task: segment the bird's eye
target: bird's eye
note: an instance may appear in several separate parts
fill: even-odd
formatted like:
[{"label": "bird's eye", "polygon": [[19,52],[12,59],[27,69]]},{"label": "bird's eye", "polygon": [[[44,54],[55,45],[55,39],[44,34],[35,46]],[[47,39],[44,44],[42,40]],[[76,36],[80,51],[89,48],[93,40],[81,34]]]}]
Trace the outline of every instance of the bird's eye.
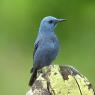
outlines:
[{"label": "bird's eye", "polygon": [[49,22],[49,24],[51,24],[53,23],[53,20],[51,20],[47,22]]}]

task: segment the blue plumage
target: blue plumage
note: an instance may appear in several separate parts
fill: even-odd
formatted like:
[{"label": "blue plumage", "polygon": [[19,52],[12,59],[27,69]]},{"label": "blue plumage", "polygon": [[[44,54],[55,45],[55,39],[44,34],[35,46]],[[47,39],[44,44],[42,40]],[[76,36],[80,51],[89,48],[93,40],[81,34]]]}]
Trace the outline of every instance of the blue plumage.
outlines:
[{"label": "blue plumage", "polygon": [[58,19],[54,17],[50,16],[46,17],[41,21],[38,35],[36,40],[35,43],[34,51],[33,55],[34,65],[33,63],[32,73],[33,73],[30,80],[29,85],[31,86],[34,82],[36,78],[37,70],[42,68],[42,67],[50,65],[52,62],[56,57],[58,53],[59,47],[59,42],[55,34],[54,30],[58,22],[64,21],[64,19]]}]

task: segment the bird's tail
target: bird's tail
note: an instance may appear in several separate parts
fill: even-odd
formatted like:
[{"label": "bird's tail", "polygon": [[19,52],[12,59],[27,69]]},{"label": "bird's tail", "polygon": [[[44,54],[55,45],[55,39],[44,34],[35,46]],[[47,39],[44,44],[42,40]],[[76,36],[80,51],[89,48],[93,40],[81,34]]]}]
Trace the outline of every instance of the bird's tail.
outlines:
[{"label": "bird's tail", "polygon": [[29,86],[32,86],[36,79],[37,75],[37,69],[32,69],[33,73],[32,71],[32,75],[29,82]]}]

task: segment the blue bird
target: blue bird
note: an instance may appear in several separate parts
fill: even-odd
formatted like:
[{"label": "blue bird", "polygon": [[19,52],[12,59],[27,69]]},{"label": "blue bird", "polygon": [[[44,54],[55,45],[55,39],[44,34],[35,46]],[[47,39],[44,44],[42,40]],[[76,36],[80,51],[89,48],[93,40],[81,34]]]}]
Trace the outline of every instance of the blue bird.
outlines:
[{"label": "blue bird", "polygon": [[32,70],[31,69],[32,75],[30,79],[29,85],[32,86],[34,82],[36,79],[37,74],[37,70],[40,69],[45,66],[49,66],[56,57],[58,53],[59,47],[59,42],[55,33],[54,30],[56,27],[58,22],[61,22],[66,20],[64,19],[58,19],[54,17],[50,16],[46,16],[48,17],[43,18],[40,24],[39,32],[37,38],[35,42],[35,45],[33,54],[33,58],[34,62]]}]

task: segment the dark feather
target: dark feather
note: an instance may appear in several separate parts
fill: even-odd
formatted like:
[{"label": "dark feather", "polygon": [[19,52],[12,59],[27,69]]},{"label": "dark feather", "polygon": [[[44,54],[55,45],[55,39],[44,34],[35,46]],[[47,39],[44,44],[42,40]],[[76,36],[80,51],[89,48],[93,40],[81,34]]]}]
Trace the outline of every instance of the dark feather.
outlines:
[{"label": "dark feather", "polygon": [[39,41],[35,44],[33,54],[33,60],[34,58],[35,52],[36,52],[39,45]]},{"label": "dark feather", "polygon": [[36,69],[34,70],[33,71],[33,72],[29,82],[29,86],[32,86],[36,79],[37,75],[37,69]]}]

